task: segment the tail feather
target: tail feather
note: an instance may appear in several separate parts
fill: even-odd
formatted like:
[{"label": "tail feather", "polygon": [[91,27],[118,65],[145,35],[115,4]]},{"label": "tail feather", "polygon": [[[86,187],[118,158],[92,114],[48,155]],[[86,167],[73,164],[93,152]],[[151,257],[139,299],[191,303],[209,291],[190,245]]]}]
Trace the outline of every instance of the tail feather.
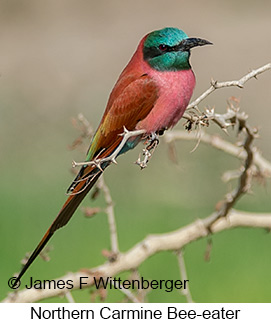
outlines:
[{"label": "tail feather", "polygon": [[13,288],[17,285],[21,278],[29,267],[33,262],[42,250],[52,236],[54,234],[49,231],[51,229],[48,229],[46,233],[36,248],[31,255],[27,262],[23,267],[21,271],[17,277],[16,278],[13,284]]},{"label": "tail feather", "polygon": [[96,174],[85,176],[87,178],[85,178],[80,181],[79,180],[77,185],[68,198],[60,211],[58,215],[52,224],[49,229],[52,233],[56,231],[58,229],[66,225],[72,216],[79,205],[90,190],[95,184],[102,173],[103,172],[100,171],[96,172],[94,173]]},{"label": "tail feather", "polygon": [[[101,164],[99,169],[96,165],[82,166],[82,167],[75,179],[68,189],[69,196],[59,213],[45,234],[36,248],[33,252],[28,260],[15,280],[13,286],[16,286],[26,271],[36,258],[43,249],[47,243],[53,235],[55,231],[62,227],[66,225],[84,198],[97,181],[99,177],[103,172],[102,170],[106,168],[110,165],[110,161],[106,161]],[[108,156],[117,148],[123,138],[119,135],[112,144],[108,148],[103,150],[99,157],[100,159],[104,158]]]},{"label": "tail feather", "polygon": [[[95,169],[90,172],[86,172],[89,174],[88,176],[84,175],[85,179],[78,181],[78,183],[75,187],[72,194],[68,198],[54,221],[49,228],[39,243],[35,250],[34,250],[14,282],[12,286],[16,286],[26,271],[34,261],[43,249],[53,235],[56,230],[62,227],[67,224],[70,219],[79,205],[87,194],[97,181],[102,172]],[[94,170],[96,174],[91,175]]]}]

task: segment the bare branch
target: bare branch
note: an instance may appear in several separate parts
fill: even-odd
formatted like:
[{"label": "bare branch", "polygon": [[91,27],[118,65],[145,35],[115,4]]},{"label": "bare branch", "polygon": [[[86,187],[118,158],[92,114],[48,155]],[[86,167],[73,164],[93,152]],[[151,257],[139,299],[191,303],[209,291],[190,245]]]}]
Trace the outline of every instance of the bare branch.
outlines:
[{"label": "bare branch", "polygon": [[[252,146],[253,141],[257,136],[257,130],[250,127],[247,122],[247,116],[243,113],[239,113],[238,109],[228,108],[228,112],[223,115],[219,114],[215,114],[214,111],[207,112],[212,115],[214,120],[220,120],[216,123],[222,127],[226,126],[227,119],[233,120],[232,123],[233,125],[238,124],[238,132],[242,132],[245,134],[245,138],[244,142],[241,146],[245,155],[244,161],[244,165],[242,168],[236,189],[231,192],[227,194],[223,202],[218,203],[219,206],[216,212],[213,213],[213,221],[220,217],[226,216],[230,210],[241,196],[250,190],[251,180],[253,176],[254,170],[253,166],[254,160],[254,150]],[[172,141],[173,134],[171,138],[168,142]]]},{"label": "bare branch", "polygon": [[132,137],[140,136],[146,133],[146,131],[145,130],[141,130],[129,131],[124,127],[124,133],[122,134],[123,138],[120,144],[114,151],[110,156],[103,158],[98,158],[98,157],[91,161],[85,162],[80,162],[78,163],[74,161],[72,162],[73,167],[88,165],[94,165],[98,167],[102,170],[101,165],[105,162],[112,162],[116,164],[116,159],[118,155],[128,140],[129,139]]},{"label": "bare branch", "polygon": [[67,299],[69,303],[75,303],[75,301],[69,289],[66,293],[65,291],[65,294],[64,294]]},{"label": "bare branch", "polygon": [[[199,219],[188,225],[168,233],[153,235],[149,236],[125,253],[121,254],[115,262],[108,262],[98,267],[90,269],[89,280],[86,287],[93,286],[94,282],[93,277],[97,272],[102,274],[105,277],[112,277],[122,272],[134,269],[141,265],[147,259],[158,252],[172,250],[178,250],[182,248],[193,241],[206,237],[209,233],[208,227],[213,221],[213,216],[211,215],[204,220]],[[211,225],[211,232],[216,233],[228,229],[239,227],[254,227],[271,229],[271,213],[262,214],[256,213],[242,212],[231,209],[226,217],[220,218]],[[56,296],[63,295],[63,290],[45,288],[47,289],[40,290],[30,289],[32,290],[25,289],[11,293],[2,302],[34,302]],[[73,281],[74,285],[73,290],[79,289],[79,285],[80,277],[86,276],[86,270],[74,273],[70,273],[55,280]]]},{"label": "bare branch", "polygon": [[[234,156],[244,161],[246,157],[246,152],[243,147],[237,146],[221,138],[220,136],[207,134],[206,132],[201,132],[201,142],[210,145],[215,148],[223,151],[230,155]],[[253,148],[254,159],[254,163],[257,167],[262,175],[266,177],[271,177],[271,163],[263,157],[261,153],[257,149]],[[172,131],[165,134],[164,137],[165,141],[170,144],[177,140],[188,140],[197,141],[198,139],[197,135],[193,132],[189,133],[185,131],[179,130],[175,130],[177,131]]]},{"label": "bare branch", "polygon": [[80,131],[80,133],[79,137],[76,138],[70,146],[69,144],[69,148],[72,149],[78,148],[78,146],[80,146],[85,138],[90,138],[93,134],[93,129],[89,122],[84,116],[81,112],[79,115],[78,113],[77,119],[73,118],[72,121],[73,126]]},{"label": "bare branch", "polygon": [[88,137],[92,136],[94,132],[93,128],[90,123],[85,116],[81,113],[79,113],[78,116],[78,120],[81,122],[82,126],[82,130],[84,137]]},{"label": "bare branch", "polygon": [[140,303],[140,302],[137,298],[131,291],[127,289],[122,288],[118,290],[121,291],[131,302],[136,303]]},{"label": "bare branch", "polygon": [[104,196],[107,206],[105,210],[106,214],[107,212],[109,227],[111,244],[112,258],[115,260],[119,252],[118,241],[116,224],[114,212],[114,207],[112,198],[108,187],[105,183],[103,176],[101,176],[97,184],[98,188],[102,190],[104,194]]},{"label": "bare branch", "polygon": [[181,251],[180,249],[178,252],[177,250],[177,255],[180,271],[181,277],[183,281],[186,280],[186,289],[182,289],[181,292],[185,297],[188,303],[193,303],[193,301],[189,286],[187,274],[184,258],[182,249]]},{"label": "bare branch", "polygon": [[187,109],[190,109],[195,107],[209,95],[216,90],[222,88],[236,86],[240,88],[243,88],[244,84],[249,80],[253,78],[255,78],[260,74],[266,71],[271,69],[271,63],[269,63],[255,70],[253,70],[249,73],[244,76],[240,79],[235,81],[229,81],[223,82],[211,81],[211,86],[200,96],[194,101],[188,105]]},{"label": "bare branch", "polygon": [[248,125],[245,125],[244,128],[246,132],[246,136],[245,141],[243,146],[246,153],[246,157],[243,170],[240,176],[238,184],[236,188],[232,192],[227,194],[224,203],[222,203],[220,207],[217,211],[217,217],[223,217],[227,215],[229,211],[240,197],[244,194],[249,191],[251,183],[251,178],[252,178],[250,170],[253,162],[253,153],[251,145],[254,139],[254,133]]}]

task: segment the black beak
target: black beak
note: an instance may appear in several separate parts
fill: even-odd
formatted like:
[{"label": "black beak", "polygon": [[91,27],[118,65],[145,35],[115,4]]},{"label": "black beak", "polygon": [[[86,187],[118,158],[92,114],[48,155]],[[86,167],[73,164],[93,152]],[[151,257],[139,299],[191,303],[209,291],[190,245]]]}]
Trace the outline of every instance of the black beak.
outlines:
[{"label": "black beak", "polygon": [[206,40],[199,38],[188,38],[181,41],[182,42],[178,45],[178,49],[182,51],[188,51],[192,48],[197,46],[212,45],[212,43]]}]

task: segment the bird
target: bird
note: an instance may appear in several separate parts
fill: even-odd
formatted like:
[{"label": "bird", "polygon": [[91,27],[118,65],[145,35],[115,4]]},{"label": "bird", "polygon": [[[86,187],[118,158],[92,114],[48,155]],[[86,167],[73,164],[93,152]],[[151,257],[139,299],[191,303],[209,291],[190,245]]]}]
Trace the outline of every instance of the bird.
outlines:
[{"label": "bird", "polygon": [[[57,216],[25,264],[16,278],[13,286],[17,285],[26,271],[42,250],[56,231],[67,224],[81,202],[97,181],[99,177],[104,171],[115,159],[109,157],[117,151],[116,157],[132,149],[147,136],[154,138],[176,125],[181,118],[191,98],[195,85],[195,76],[190,64],[190,51],[193,47],[211,45],[211,42],[200,38],[189,38],[185,32],[180,29],[172,27],[167,27],[149,33],[142,38],[134,54],[120,75],[109,97],[105,110],[98,127],[92,138],[85,160],[74,180],[67,191],[68,197]],[[140,134],[131,137],[121,146],[124,130],[130,132],[135,132]],[[95,162],[98,158],[100,163]]]}]

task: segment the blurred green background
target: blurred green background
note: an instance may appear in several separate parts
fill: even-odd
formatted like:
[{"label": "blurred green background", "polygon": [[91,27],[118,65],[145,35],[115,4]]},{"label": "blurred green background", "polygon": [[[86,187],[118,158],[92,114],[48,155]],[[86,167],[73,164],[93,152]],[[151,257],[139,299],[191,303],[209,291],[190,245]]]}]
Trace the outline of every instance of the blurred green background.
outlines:
[{"label": "blurred green background", "polygon": [[[179,27],[191,36],[205,38],[213,42],[214,46],[193,50],[191,60],[197,79],[194,99],[208,87],[211,77],[220,81],[240,78],[252,68],[256,68],[269,62],[271,57],[271,1],[219,1],[211,0],[199,1],[155,0],[119,1],[54,0],[40,1],[0,0],[0,148],[1,178],[0,211],[1,215],[0,238],[0,300],[10,292],[6,281],[20,269],[20,261],[27,251],[32,251],[55,217],[65,199],[65,191],[73,178],[70,170],[71,160],[84,160],[84,152],[72,151],[67,148],[78,135],[78,131],[71,126],[71,118],[82,112],[96,128],[104,109],[108,96],[118,76],[134,51],[139,41],[147,32],[167,26]],[[169,161],[167,148],[163,143],[159,146],[147,169],[142,172],[132,164],[138,157],[140,147],[120,159],[118,166],[111,166],[104,176],[114,198],[120,248],[124,252],[149,234],[167,232],[210,214],[216,204],[232,186],[221,182],[221,176],[225,170],[239,168],[239,162],[233,158],[202,144],[193,154],[194,142],[180,142],[176,144],[179,163],[178,167]],[[185,248],[185,257],[192,296],[196,302],[271,302],[271,237],[264,229],[243,229],[221,232],[214,236],[210,262],[205,262],[206,238],[192,243]],[[90,268],[105,262],[100,250],[110,248],[106,215],[100,214],[91,219],[84,218],[82,211],[78,210],[69,225],[56,233],[50,244],[55,248],[50,252],[51,260],[49,264],[38,258],[22,280],[26,283],[30,276],[40,279],[52,279],[81,268]],[[240,106],[249,114],[251,125],[259,127],[261,136],[257,143],[266,158],[271,159],[270,140],[271,73],[266,72],[256,80],[249,81],[243,90],[233,88],[219,91],[208,97],[200,106],[215,107],[221,113],[225,111],[227,98],[234,95],[241,100]],[[171,252],[163,252],[147,260],[139,269],[144,279],[180,279],[176,258]],[[243,198],[236,207],[242,211],[271,212],[270,181],[264,186],[254,185],[254,194]],[[186,300],[179,293],[154,290],[148,294],[148,302],[182,302]],[[89,290],[74,292],[76,302],[88,302],[90,298]],[[107,302],[118,302],[124,297],[119,291],[108,293]],[[100,205],[103,199],[93,203],[87,198],[82,205]],[[217,132],[226,138],[213,124],[207,132]],[[50,299],[49,301],[67,301],[64,299]],[[176,128],[183,129],[182,122]]]}]

